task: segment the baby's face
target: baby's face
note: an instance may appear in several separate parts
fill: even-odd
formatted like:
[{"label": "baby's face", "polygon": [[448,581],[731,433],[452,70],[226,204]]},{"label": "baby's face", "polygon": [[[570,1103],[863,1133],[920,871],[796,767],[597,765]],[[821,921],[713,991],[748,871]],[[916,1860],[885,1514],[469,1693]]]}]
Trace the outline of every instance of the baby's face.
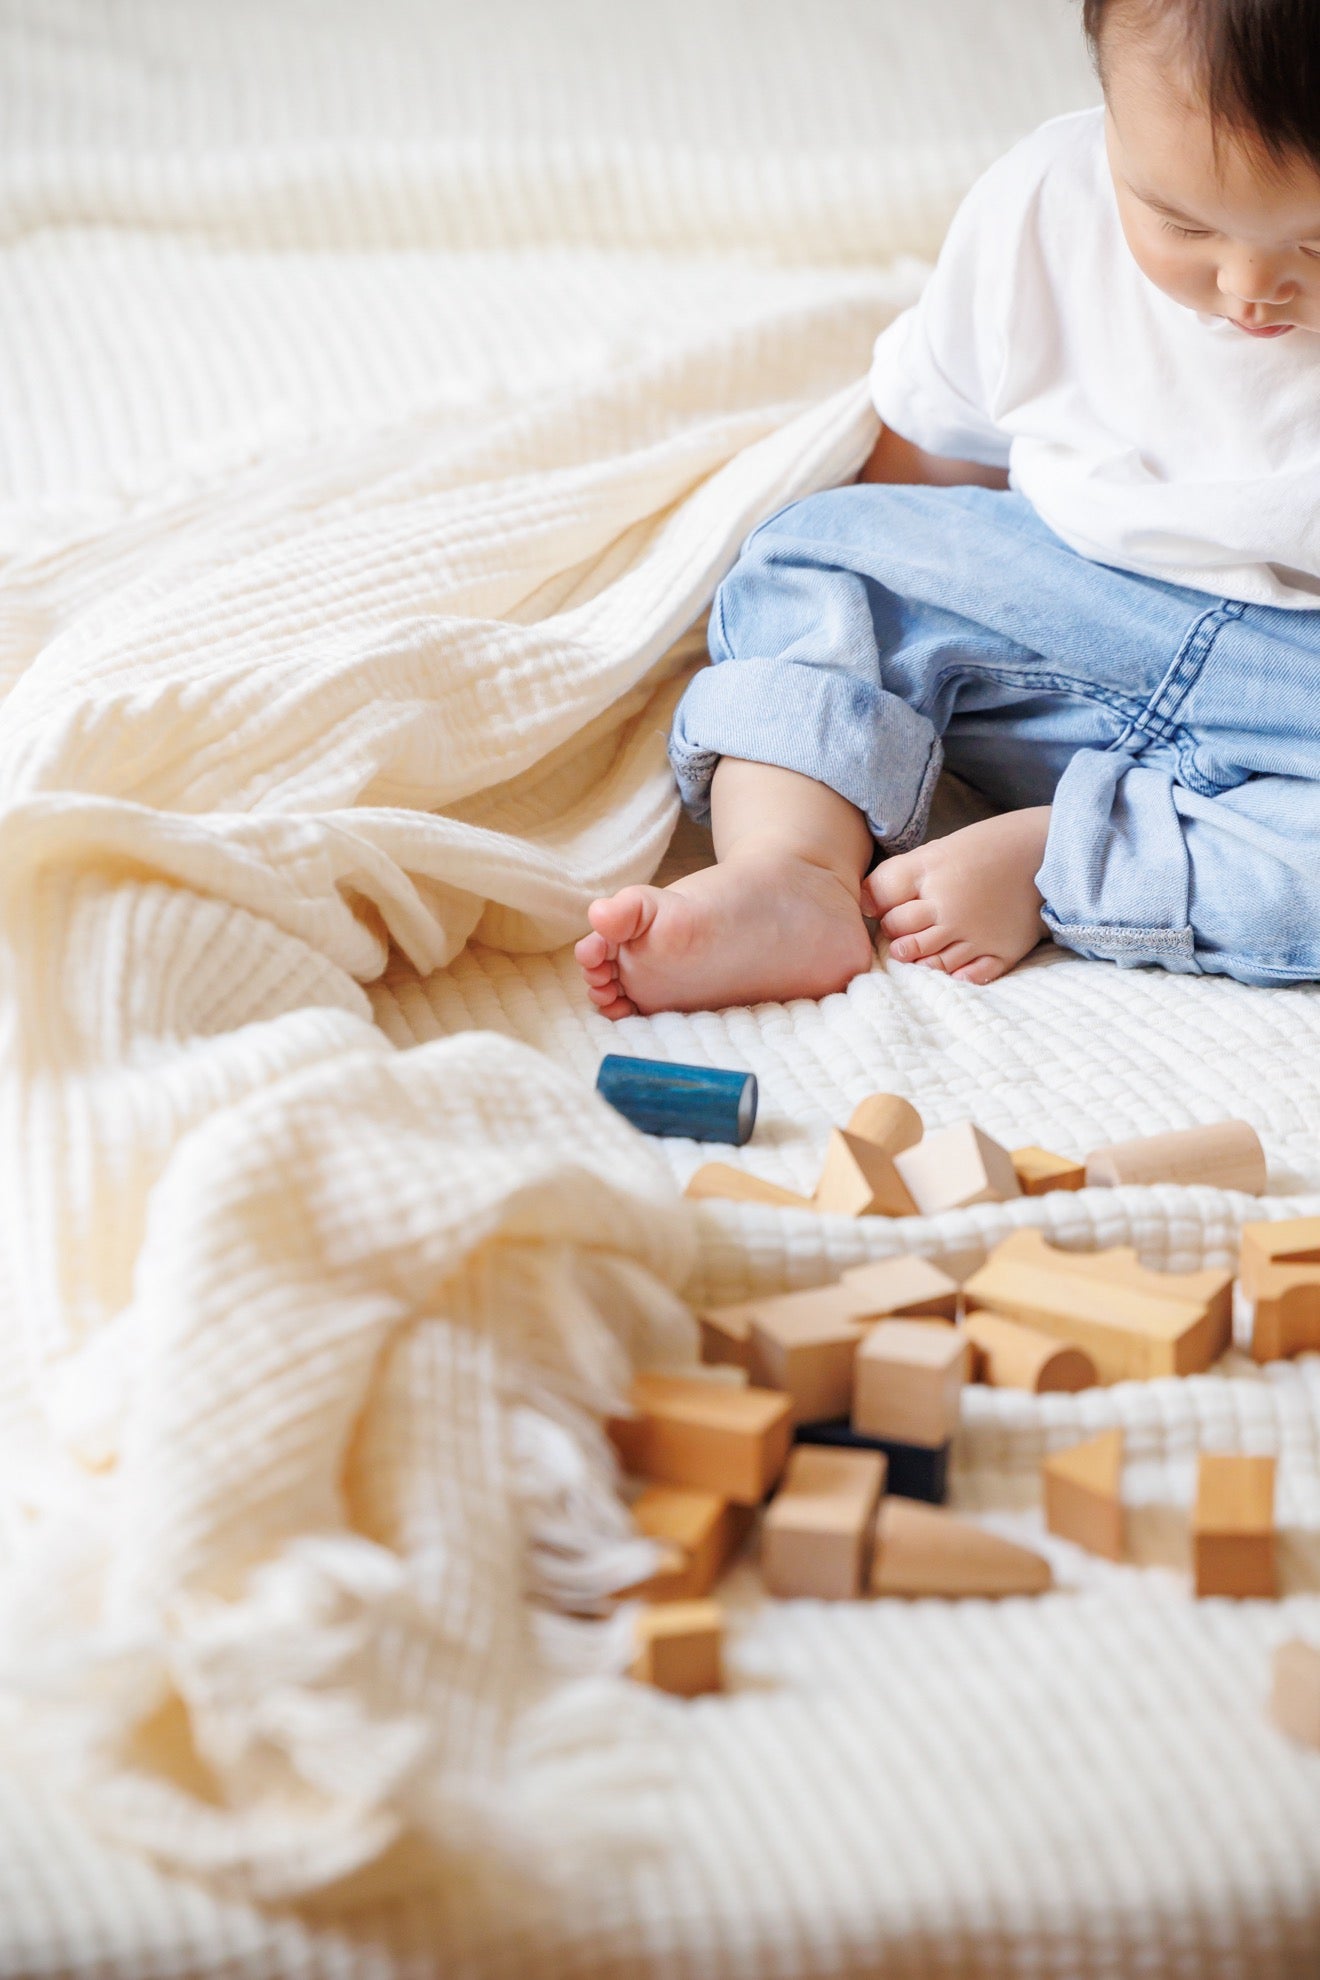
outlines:
[{"label": "baby's face", "polygon": [[1216,159],[1208,113],[1194,101],[1171,58],[1154,52],[1148,39],[1117,32],[1104,48],[1107,146],[1122,224],[1129,247],[1145,275],[1174,300],[1197,312],[1227,318],[1245,334],[1274,339],[1295,330],[1320,333],[1320,172],[1299,157],[1274,170],[1234,134],[1221,128]]}]

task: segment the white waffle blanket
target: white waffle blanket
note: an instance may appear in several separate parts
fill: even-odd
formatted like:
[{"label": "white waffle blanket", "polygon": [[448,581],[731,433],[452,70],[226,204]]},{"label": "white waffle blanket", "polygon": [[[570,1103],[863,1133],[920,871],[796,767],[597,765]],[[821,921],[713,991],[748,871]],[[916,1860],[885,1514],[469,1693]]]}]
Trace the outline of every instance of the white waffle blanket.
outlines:
[{"label": "white waffle blanket", "polygon": [[[1320,1373],[1314,1363],[1056,1398],[969,1397],[955,1495],[1009,1532],[1036,1533],[1039,1453],[1114,1421],[1127,1426],[1134,1565],[1099,1567],[1054,1546],[1062,1593],[1027,1605],[767,1605],[735,1582],[729,1695],[686,1708],[619,1681],[625,1628],[578,1619],[648,1563],[616,1496],[599,1420],[635,1365],[692,1354],[686,1295],[811,1282],[903,1242],[957,1260],[1024,1220],[1082,1242],[1136,1240],[1154,1265],[1227,1260],[1249,1202],[1206,1190],[1099,1192],[894,1226],[683,1204],[673,1186],[701,1151],[645,1143],[593,1097],[595,1063],[611,1047],[756,1068],[765,1100],[749,1167],[809,1187],[829,1123],[875,1086],[911,1094],[933,1125],[971,1113],[996,1137],[1060,1147],[1238,1112],[1258,1123],[1271,1161],[1271,1215],[1320,1209],[1320,997],[1041,958],[982,993],[885,966],[825,1003],[606,1026],[581,998],[566,948],[593,893],[655,870],[675,824],[662,738],[712,588],[756,518],[856,469],[872,434],[860,381],[874,332],[913,291],[960,191],[1015,134],[1092,90],[1065,0],[657,0],[373,0],[0,0],[0,926],[4,973],[0,1329],[0,1974],[2,1980],[485,1976],[1273,1976],[1315,1974],[1320,1932],[1320,1762],[1291,1751],[1261,1716],[1270,1642],[1320,1617]],[[1187,1599],[1185,1514],[1198,1447],[1277,1451],[1286,1601],[1234,1606]]]}]

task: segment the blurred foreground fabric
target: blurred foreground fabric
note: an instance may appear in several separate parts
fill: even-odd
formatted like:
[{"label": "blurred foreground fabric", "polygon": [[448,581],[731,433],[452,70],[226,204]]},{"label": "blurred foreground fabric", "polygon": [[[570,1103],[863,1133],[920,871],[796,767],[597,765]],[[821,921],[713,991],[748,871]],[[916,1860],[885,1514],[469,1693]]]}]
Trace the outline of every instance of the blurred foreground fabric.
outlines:
[{"label": "blurred foreground fabric", "polygon": [[[609,1046],[755,1066],[767,1097],[751,1165],[808,1184],[828,1122],[871,1086],[911,1092],[933,1122],[971,1111],[992,1134],[1068,1145],[1240,1110],[1266,1135],[1280,1211],[1320,1207],[1320,1005],[1313,994],[1118,974],[1050,954],[977,1000],[883,967],[826,1004],[608,1027],[581,1000],[566,951],[593,894],[657,869],[676,823],[663,739],[714,586],[758,517],[856,471],[874,432],[862,382],[873,335],[913,293],[966,184],[1017,133],[1093,92],[1065,0],[666,4],[0,0],[0,879],[5,1011],[0,1119],[0,1976],[164,1976],[1304,1974],[1320,1933],[1316,1775],[1260,1718],[1272,1613],[1185,1601],[1175,1541],[1197,1445],[1246,1441],[1281,1454],[1293,1622],[1316,1614],[1320,1390],[1314,1364],[1065,1399],[971,1398],[957,1493],[1016,1531],[1034,1520],[1033,1465],[1046,1444],[1122,1419],[1148,1506],[1137,1569],[1059,1568],[1070,1591],[1025,1609],[768,1606],[736,1586],[731,1695],[687,1710],[621,1682],[625,1625],[581,1620],[647,1566],[617,1496],[599,1421],[636,1365],[694,1352],[685,1296],[812,1281],[896,1245],[893,1229],[682,1203],[674,1187],[700,1151],[647,1144],[593,1098],[594,1064]],[[1023,1219],[1178,1265],[1227,1256],[1249,1202],[1167,1189],[963,1213],[905,1229],[905,1242],[957,1259]]]}]

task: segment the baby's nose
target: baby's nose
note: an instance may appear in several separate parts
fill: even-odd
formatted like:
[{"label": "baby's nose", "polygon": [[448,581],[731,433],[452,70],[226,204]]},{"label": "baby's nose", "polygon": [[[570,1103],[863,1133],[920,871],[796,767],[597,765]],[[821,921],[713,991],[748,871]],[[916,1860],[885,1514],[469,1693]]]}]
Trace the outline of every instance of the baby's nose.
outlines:
[{"label": "baby's nose", "polygon": [[1277,306],[1291,298],[1297,287],[1281,263],[1258,256],[1245,256],[1236,260],[1226,261],[1219,269],[1217,284],[1220,292],[1230,299],[1248,305]]}]

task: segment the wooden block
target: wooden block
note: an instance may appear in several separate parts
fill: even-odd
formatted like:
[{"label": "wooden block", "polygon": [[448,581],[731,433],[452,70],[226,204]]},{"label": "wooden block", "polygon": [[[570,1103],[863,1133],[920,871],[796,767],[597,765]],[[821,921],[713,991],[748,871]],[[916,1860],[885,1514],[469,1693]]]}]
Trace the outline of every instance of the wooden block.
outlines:
[{"label": "wooden block", "polygon": [[1212,1269],[1185,1273],[1157,1273],[1141,1266],[1130,1247],[1088,1253],[1064,1252],[1048,1244],[1042,1232],[1024,1228],[1002,1241],[963,1288],[967,1310],[991,1309],[1083,1348],[1094,1359],[1100,1383],[1197,1373],[1209,1367],[1230,1344],[1232,1273]]},{"label": "wooden block", "polygon": [[961,1330],[909,1320],[882,1320],[870,1329],[857,1352],[852,1409],[852,1428],[864,1434],[932,1448],[947,1443],[958,1425],[960,1398],[968,1361],[967,1342]]},{"label": "wooden block", "polygon": [[709,1600],[670,1603],[641,1610],[637,1620],[637,1654],[629,1673],[633,1678],[678,1696],[689,1697],[722,1689],[723,1616],[718,1604]]},{"label": "wooden block", "polygon": [[946,1498],[950,1444],[928,1447],[874,1437],[855,1431],[847,1418],[799,1426],[795,1433],[796,1444],[838,1449],[873,1452],[885,1458],[887,1469],[887,1489],[908,1498],[941,1504]]},{"label": "wooden block", "polygon": [[626,1471],[664,1483],[709,1490],[743,1505],[757,1505],[781,1473],[791,1438],[790,1403],[786,1396],[755,1387],[737,1388],[709,1381],[654,1374],[637,1375],[632,1390],[635,1417],[612,1419],[607,1426]]},{"label": "wooden block", "polygon": [[1041,1466],[1047,1530],[1114,1561],[1123,1558],[1123,1521],[1121,1487],[1124,1441],[1122,1429],[1114,1429],[1046,1458]]},{"label": "wooden block", "polygon": [[986,1311],[972,1311],[965,1320],[964,1329],[973,1350],[976,1378],[989,1385],[1022,1389],[1032,1393],[1077,1392],[1097,1383],[1096,1365],[1090,1355],[1043,1332]]},{"label": "wooden block", "polygon": [[1199,1463],[1197,1493],[1192,1524],[1195,1590],[1197,1596],[1272,1597],[1276,1594],[1274,1503],[1276,1460],[1267,1456],[1202,1454]]},{"label": "wooden block", "polygon": [[1086,1186],[1086,1166],[1033,1145],[1011,1151],[1011,1160],[1023,1194],[1030,1197],[1061,1190],[1076,1191]]},{"label": "wooden block", "polygon": [[1241,1234],[1240,1276],[1244,1293],[1254,1304],[1252,1352],[1257,1361],[1266,1362],[1308,1351],[1320,1351],[1320,1217],[1244,1225]]},{"label": "wooden block", "polygon": [[885,1483],[886,1461],[877,1453],[800,1445],[792,1452],[781,1486],[765,1513],[762,1527],[761,1560],[765,1586],[775,1596],[854,1600],[862,1593],[876,1511]]},{"label": "wooden block", "polygon": [[869,1586],[871,1594],[908,1597],[999,1597],[1039,1593],[1052,1587],[1053,1576],[1044,1557],[939,1508],[891,1495],[883,1501],[877,1523]]},{"label": "wooden block", "polygon": [[1266,1272],[1275,1267],[1308,1266],[1320,1267],[1320,1217],[1275,1221],[1261,1221],[1244,1224],[1240,1234],[1240,1274],[1243,1291],[1250,1298],[1256,1298]]},{"label": "wooden block", "polygon": [[925,1316],[955,1321],[961,1295],[959,1283],[930,1261],[915,1255],[886,1259],[850,1268],[843,1273],[841,1282],[864,1302],[865,1311],[857,1317],[870,1319]]},{"label": "wooden block", "polygon": [[663,1485],[652,1485],[635,1501],[631,1512],[639,1532],[664,1544],[676,1558],[633,1592],[651,1602],[660,1603],[698,1599],[708,1594],[746,1534],[750,1518],[749,1510],[713,1493]]},{"label": "wooden block", "polygon": [[728,1164],[716,1162],[703,1165],[689,1177],[683,1193],[690,1199],[699,1200],[714,1198],[740,1202],[806,1209],[815,1208],[811,1200]]},{"label": "wooden block", "polygon": [[890,1157],[883,1150],[845,1130],[832,1130],[825,1161],[812,1201],[818,1213],[855,1217],[876,1215],[898,1217],[915,1215],[915,1206]]},{"label": "wooden block", "polygon": [[894,1165],[921,1215],[928,1215],[981,1202],[1004,1201],[1021,1196],[1021,1188],[1009,1153],[970,1121],[926,1134],[920,1142],[895,1156]]},{"label": "wooden block", "polygon": [[1291,1738],[1320,1750],[1320,1646],[1293,1637],[1279,1645],[1274,1654],[1270,1714],[1277,1727]]},{"label": "wooden block", "polygon": [[1255,1194],[1263,1193],[1266,1186],[1266,1163],[1259,1137],[1249,1123],[1233,1119],[1224,1123],[1108,1144],[1091,1152],[1085,1165],[1088,1186],[1114,1186],[1158,1183],[1203,1184]]},{"label": "wooden block", "polygon": [[697,1317],[701,1341],[701,1360],[708,1365],[728,1365],[749,1369],[751,1360],[750,1306],[747,1301],[722,1306],[697,1309]]},{"label": "wooden block", "polygon": [[880,1148],[891,1157],[919,1141],[925,1133],[921,1116],[909,1102],[896,1095],[876,1093],[865,1097],[854,1110],[847,1124],[847,1132]]},{"label": "wooden block", "polygon": [[766,1388],[781,1390],[790,1397],[794,1423],[845,1414],[851,1405],[855,1356],[867,1330],[855,1318],[857,1301],[848,1288],[836,1286],[808,1290],[749,1303],[751,1380]]}]

